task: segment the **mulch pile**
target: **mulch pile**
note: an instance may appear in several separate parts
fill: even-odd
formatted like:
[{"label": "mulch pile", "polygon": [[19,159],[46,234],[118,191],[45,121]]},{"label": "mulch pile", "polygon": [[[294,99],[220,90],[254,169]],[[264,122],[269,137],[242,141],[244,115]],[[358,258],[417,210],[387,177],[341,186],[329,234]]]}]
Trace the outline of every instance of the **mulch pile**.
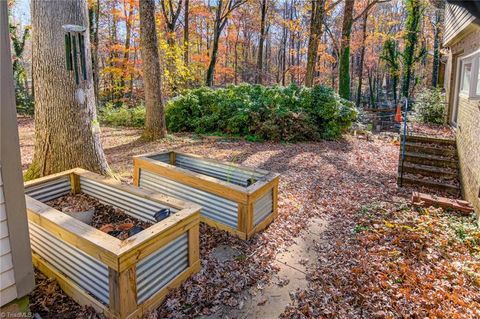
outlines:
[{"label": "mulch pile", "polygon": [[47,202],[46,204],[60,211],[81,212],[94,208],[95,210],[92,221],[91,226],[103,231],[113,236],[123,240],[129,237],[129,230],[135,226],[138,226],[144,229],[150,227],[153,223],[143,221],[135,218],[120,210],[109,205],[105,205],[99,202],[98,199],[83,193],[76,194],[69,194]]}]

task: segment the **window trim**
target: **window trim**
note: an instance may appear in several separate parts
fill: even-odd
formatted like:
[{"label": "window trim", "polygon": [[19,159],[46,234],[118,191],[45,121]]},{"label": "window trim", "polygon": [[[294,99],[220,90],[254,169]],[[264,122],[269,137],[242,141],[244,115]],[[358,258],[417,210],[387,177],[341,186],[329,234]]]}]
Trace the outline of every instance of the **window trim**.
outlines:
[{"label": "window trim", "polygon": [[[458,95],[465,98],[472,99],[480,99],[480,92],[476,92],[477,90],[477,82],[480,81],[480,49],[474,52],[462,57],[460,57],[459,62],[460,70],[459,68],[460,83],[459,81]],[[473,64],[472,65],[471,69],[470,84],[468,90],[468,92],[463,90],[464,72],[464,66],[469,63]]]}]

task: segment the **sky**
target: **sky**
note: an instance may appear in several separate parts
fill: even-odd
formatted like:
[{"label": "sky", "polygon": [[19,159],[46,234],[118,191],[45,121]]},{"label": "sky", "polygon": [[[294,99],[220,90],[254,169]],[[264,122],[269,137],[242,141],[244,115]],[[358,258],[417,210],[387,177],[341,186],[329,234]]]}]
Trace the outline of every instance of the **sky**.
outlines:
[{"label": "sky", "polygon": [[30,12],[30,7],[29,0],[15,0],[15,4],[13,8],[13,16],[16,22],[20,22],[22,25],[26,25],[30,24],[31,19]]}]

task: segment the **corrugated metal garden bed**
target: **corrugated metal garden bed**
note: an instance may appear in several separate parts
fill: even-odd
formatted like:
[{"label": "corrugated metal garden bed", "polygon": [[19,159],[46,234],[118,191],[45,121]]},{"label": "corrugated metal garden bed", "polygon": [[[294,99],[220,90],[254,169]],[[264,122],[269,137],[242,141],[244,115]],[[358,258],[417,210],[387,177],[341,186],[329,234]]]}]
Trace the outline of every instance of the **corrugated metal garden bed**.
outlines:
[{"label": "corrugated metal garden bed", "polygon": [[263,230],[273,221],[277,214],[277,201],[279,174],[229,163],[222,162],[204,158],[194,155],[171,151],[167,152],[140,155],[134,157],[134,185],[160,193],[196,203],[202,206],[201,215],[201,220],[211,226],[225,230],[243,239],[247,239],[257,232]]},{"label": "corrugated metal garden bed", "polygon": [[[93,306],[96,310],[111,318],[138,317],[159,305],[170,289],[179,285],[192,274],[200,270],[199,249],[199,236],[200,206],[151,191],[124,185],[117,181],[80,169],[75,169],[27,182],[25,188],[33,259],[36,267],[47,275],[56,278],[64,291],[81,304]],[[138,220],[154,224],[142,231],[122,241],[45,204],[47,202],[65,195],[83,193],[95,198],[103,204],[119,209]],[[153,215],[163,208],[169,208],[173,214],[157,223]]]}]

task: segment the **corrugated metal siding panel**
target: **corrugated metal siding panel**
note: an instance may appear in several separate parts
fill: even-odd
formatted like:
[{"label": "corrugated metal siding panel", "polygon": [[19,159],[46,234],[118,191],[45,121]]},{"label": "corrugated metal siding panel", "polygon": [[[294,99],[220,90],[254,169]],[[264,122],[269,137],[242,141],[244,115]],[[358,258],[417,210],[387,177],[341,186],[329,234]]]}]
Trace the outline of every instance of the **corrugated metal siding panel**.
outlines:
[{"label": "corrugated metal siding panel", "polygon": [[185,233],[158,251],[152,254],[138,263],[136,269],[137,294],[138,304],[141,304],[156,293],[182,272],[188,268],[188,233]]},{"label": "corrugated metal siding panel", "polygon": [[257,180],[262,178],[266,175],[259,172],[246,170],[226,164],[219,163],[215,163],[188,156],[177,154],[176,157],[176,161],[175,165],[181,168],[185,169],[208,176],[216,178],[227,182],[245,187],[248,186],[248,179],[252,178]]},{"label": "corrugated metal siding panel", "polygon": [[238,221],[238,204],[235,202],[221,197],[180,183],[161,176],[144,169],[140,169],[139,186],[148,189],[167,195],[196,203],[202,206],[201,215],[236,229]]},{"label": "corrugated metal siding panel", "polygon": [[148,156],[148,158],[165,163],[169,164],[170,162],[170,152],[166,152],[168,153],[163,153],[150,156]]},{"label": "corrugated metal siding panel", "polygon": [[39,201],[44,202],[57,198],[70,193],[71,189],[70,178],[67,176],[66,176],[53,180],[45,182],[41,184],[28,187],[25,188],[25,194]]},{"label": "corrugated metal siding panel", "polygon": [[48,262],[51,265],[64,274],[76,284],[90,293],[103,303],[108,305],[109,301],[108,267],[84,253],[80,250],[67,243],[58,239],[45,230],[34,223],[29,222],[31,246],[33,251]]},{"label": "corrugated metal siding panel", "polygon": [[254,226],[255,226],[265,219],[266,217],[272,213],[273,207],[273,190],[270,190],[264,195],[258,199],[257,200],[254,204]]},{"label": "corrugated metal siding panel", "polygon": [[162,205],[160,203],[146,199],[140,196],[135,195],[107,185],[82,177],[80,177],[80,188],[83,193],[93,196],[103,203],[110,205],[123,210],[129,214],[137,218],[145,221],[156,222],[153,216],[158,211],[163,208],[170,208],[172,212],[176,212],[176,209]]},{"label": "corrugated metal siding panel", "polygon": [[444,39],[444,43],[448,43],[450,41],[471,23],[475,20],[475,17],[469,13],[467,9],[461,7],[447,2],[445,10],[445,24]]}]

